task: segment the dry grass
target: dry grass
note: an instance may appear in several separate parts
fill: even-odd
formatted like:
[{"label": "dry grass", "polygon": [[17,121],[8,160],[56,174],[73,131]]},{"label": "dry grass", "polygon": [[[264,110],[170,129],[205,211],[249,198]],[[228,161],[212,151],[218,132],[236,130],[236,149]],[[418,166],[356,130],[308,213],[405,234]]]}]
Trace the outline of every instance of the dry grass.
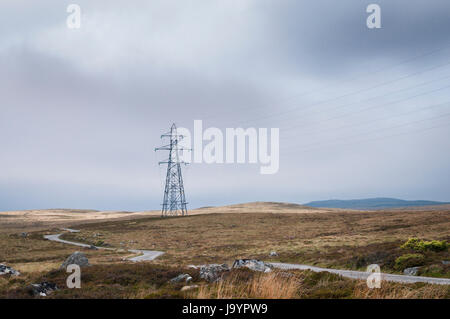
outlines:
[{"label": "dry grass", "polygon": [[358,282],[354,289],[353,298],[374,299],[436,299],[449,298],[449,287],[442,285],[425,285],[421,284],[407,285],[392,283],[383,283],[380,289],[368,289],[366,282]]},{"label": "dry grass", "polygon": [[[269,273],[263,273],[253,272],[247,269],[238,269],[224,274],[223,281],[211,284],[201,280],[198,270],[156,265],[149,263],[121,263],[123,264],[97,265],[82,269],[82,289],[69,289],[65,287],[66,273],[60,269],[42,272],[28,273],[18,277],[0,276],[0,298],[32,298],[28,284],[35,282],[50,281],[62,288],[45,298],[131,298],[136,299],[159,298],[214,298],[227,299],[242,298],[247,299],[260,298],[264,299],[325,298],[444,298],[450,298],[450,287],[421,284],[403,284],[382,282],[381,289],[368,289],[365,282],[350,279],[328,273],[316,273],[309,271],[276,271]],[[193,278],[192,284],[200,285],[198,289],[185,292],[179,291],[185,283],[171,283],[169,280],[182,273],[189,273]]]},{"label": "dry grass", "polygon": [[[131,249],[149,249],[165,251],[165,255],[154,262],[183,265],[190,264],[231,262],[239,258],[256,258],[266,260],[311,264],[320,266],[363,270],[368,264],[377,263],[384,268],[392,269],[396,258],[402,253],[399,246],[410,237],[418,237],[426,239],[448,239],[450,226],[450,210],[428,212],[424,211],[341,212],[315,212],[299,214],[289,213],[251,213],[241,214],[231,213],[198,215],[181,218],[151,218],[135,220],[127,222],[121,221],[106,222],[82,226],[79,234],[70,234],[67,238],[92,243],[95,239],[93,234],[101,232],[101,239],[115,247]],[[273,250],[278,251],[279,257],[269,259],[268,254]],[[438,258],[449,258],[443,254]]]},{"label": "dry grass", "polygon": [[125,252],[121,253],[117,251],[93,250],[83,248],[49,241],[44,239],[42,233],[30,234],[28,237],[24,238],[15,234],[9,234],[0,233],[0,241],[3,245],[0,245],[0,263],[4,263],[12,267],[22,273],[22,277],[26,277],[30,274],[43,273],[53,270],[58,269],[64,260],[73,253],[78,250],[84,252],[89,259],[91,264],[108,264],[121,262],[121,259],[129,253]]},{"label": "dry grass", "polygon": [[[160,211],[142,211],[138,212],[116,211],[106,211],[71,209],[48,209],[46,210],[31,210],[0,212],[0,233],[5,233],[29,231],[35,231],[48,229],[48,225],[52,225],[52,227],[75,227],[80,224],[95,223],[103,221],[111,221],[115,220],[119,221],[141,219],[151,217],[160,217]],[[343,210],[335,209],[325,209],[305,207],[301,205],[285,203],[261,202],[242,204],[219,207],[209,207],[192,210],[188,213],[191,215],[214,214],[219,213],[253,213],[257,212],[286,213],[337,212]]]},{"label": "dry grass", "polygon": [[[65,227],[87,222],[76,226],[82,232],[63,235],[67,238],[86,243],[102,242],[124,250],[120,252],[83,250],[94,267],[88,270],[88,280],[83,291],[60,291],[54,297],[66,298],[78,297],[89,298],[146,298],[183,297],[178,288],[165,285],[169,277],[178,274],[173,269],[181,269],[189,264],[218,263],[231,263],[238,258],[255,258],[267,261],[291,262],[346,269],[365,269],[368,264],[378,263],[384,272],[394,272],[395,257],[408,253],[398,247],[411,236],[429,240],[449,240],[450,218],[450,207],[438,207],[431,209],[391,210],[371,212],[309,209],[298,205],[271,203],[254,203],[252,204],[200,209],[193,215],[183,218],[161,218],[154,216],[144,218],[145,213],[127,214],[101,213],[91,217],[89,212],[75,211],[69,213],[80,219],[68,217],[67,212],[47,211],[33,220],[33,214],[27,214],[28,220],[21,226],[36,229],[50,225],[38,219],[45,216],[57,224],[49,223],[55,228],[31,233],[25,238],[18,235],[21,231],[4,225],[16,225],[10,217],[0,217],[0,261],[21,271],[24,275],[15,279],[0,278],[0,294],[4,296],[57,269],[67,256],[81,248],[43,240],[43,234],[58,233],[61,222]],[[402,285],[384,282],[381,289],[368,290],[363,283],[325,273],[289,272],[289,278],[274,274],[258,274],[243,278],[228,277],[221,283],[209,285],[199,281],[200,289],[192,297],[235,298],[449,298],[449,287],[425,285]],[[145,249],[166,251],[164,255],[149,264],[160,268],[141,268],[140,264],[125,264],[121,259],[127,255],[125,249]],[[441,261],[450,259],[449,252],[425,252],[425,264],[423,268],[427,276],[446,276],[450,274],[448,267],[442,265]],[[155,271],[163,275],[164,281],[156,278],[149,281],[147,271]],[[275,258],[267,256],[272,249],[279,253]],[[64,273],[54,277],[62,282]],[[114,279],[122,277],[123,281],[118,282]],[[125,271],[133,273],[128,276]]]},{"label": "dry grass", "polygon": [[48,210],[34,210],[20,211],[0,212],[0,233],[10,233],[17,232],[36,231],[48,229],[50,224],[53,227],[73,227],[81,223],[89,223],[110,220],[126,220],[144,218],[151,216],[157,216],[160,212],[134,212],[112,211],[78,210],[72,209],[52,209]]},{"label": "dry grass", "polygon": [[[44,281],[48,281],[56,284],[60,289],[54,292],[46,298],[62,298],[66,299],[77,298],[107,299],[114,298],[184,298],[180,291],[180,285],[172,285],[168,281],[181,273],[186,272],[186,269],[170,267],[164,267],[147,263],[128,263],[105,265],[97,265],[82,268],[81,275],[81,289],[70,289],[66,288],[67,273],[60,269],[43,272],[26,274],[26,276],[12,277],[0,277],[0,298],[32,298],[29,287],[30,283],[35,283]],[[198,271],[191,271],[194,279],[198,281]]]},{"label": "dry grass", "polygon": [[13,267],[18,270],[23,274],[32,273],[46,272],[51,270],[55,270],[59,268],[61,266],[61,262],[30,262],[28,263],[22,263],[12,264]]},{"label": "dry grass", "polygon": [[199,299],[231,299],[242,298],[259,299],[291,299],[297,297],[300,285],[297,281],[277,273],[273,272],[266,274],[258,274],[248,281],[244,281],[239,280],[238,276],[231,276],[228,278],[212,285],[204,285],[200,287],[196,296],[195,297]]},{"label": "dry grass", "polygon": [[287,299],[301,298],[316,299],[347,299],[351,298],[366,299],[448,299],[450,295],[450,287],[438,285],[418,284],[406,284],[387,282],[382,282],[380,289],[369,289],[365,281],[354,280],[328,273],[316,273],[309,271],[295,271],[283,272],[277,271],[265,274],[240,271],[234,271],[221,282],[202,286],[196,291],[191,293],[188,297],[203,299],[232,299],[237,298]]}]

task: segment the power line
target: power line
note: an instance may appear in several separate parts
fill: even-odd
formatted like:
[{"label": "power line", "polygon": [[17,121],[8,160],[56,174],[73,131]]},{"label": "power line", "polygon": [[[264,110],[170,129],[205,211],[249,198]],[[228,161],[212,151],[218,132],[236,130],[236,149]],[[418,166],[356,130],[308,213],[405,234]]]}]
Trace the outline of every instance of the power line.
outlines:
[{"label": "power line", "polygon": [[[414,134],[439,128],[450,126],[450,122],[439,125],[438,125],[418,130],[417,130],[406,132],[375,138],[356,141],[345,144],[338,144],[340,145],[333,144],[327,147],[337,146],[342,147],[351,146],[357,144],[370,142],[380,140],[388,139],[404,135]],[[312,148],[308,149],[298,150],[299,153],[306,153],[311,151],[312,150],[317,149],[315,148]]]},{"label": "power line", "polygon": [[409,74],[393,80],[386,81],[370,87],[362,89],[349,93],[344,94],[333,98],[304,106],[303,105],[299,105],[293,108],[283,111],[271,114],[266,116],[243,121],[239,122],[241,124],[272,118],[281,116],[289,114],[297,110],[302,107],[308,109],[308,108],[324,104],[340,99],[354,95],[368,91],[400,81],[411,77],[431,71],[445,66],[450,65],[450,61],[424,70],[414,72]]},{"label": "power line", "polygon": [[[367,102],[374,101],[380,98],[383,98],[387,96],[394,95],[398,93],[403,91],[407,91],[412,89],[427,85],[434,82],[439,81],[445,80],[450,78],[450,74],[446,76],[438,79],[434,79],[430,81],[423,82],[417,85],[411,86],[397,90],[370,98],[352,103],[339,105],[329,109],[338,109]],[[295,128],[299,127],[301,125],[295,125],[282,130],[288,131]],[[314,115],[315,114],[320,113],[320,111],[318,112],[314,112],[306,114],[306,116]],[[347,116],[348,112],[344,114]],[[384,105],[378,105],[381,106],[386,106]],[[330,119],[334,119],[336,118],[332,118]],[[303,124],[302,127],[304,127]]]},{"label": "power line", "polygon": [[[341,80],[340,79],[340,83],[352,82],[368,75],[372,75],[377,74],[386,70],[393,69],[399,66],[407,64],[414,61],[434,54],[447,49],[450,47],[450,45],[446,45],[446,46],[426,52],[426,53],[415,56],[411,58],[406,59],[398,63],[381,68],[377,70],[347,79]],[[316,92],[322,91],[330,87],[332,85],[328,85],[313,89],[306,92],[302,92],[286,98],[282,98],[281,100],[290,100]],[[270,104],[260,105],[242,108],[238,111],[244,111],[259,108]],[[209,120],[209,119],[218,117],[217,114],[213,114],[204,118],[204,120]],[[218,116],[222,116],[225,114],[222,114]]]},{"label": "power line", "polygon": [[[314,149],[321,146],[321,145],[325,144],[325,145],[331,142],[333,143],[337,141],[338,142],[343,139],[345,140],[345,139],[357,137],[364,135],[368,135],[379,132],[383,131],[390,130],[415,124],[427,121],[432,120],[438,119],[450,116],[450,113],[444,113],[446,114],[441,114],[438,116],[434,117],[411,122],[405,123],[391,127],[374,130],[360,134],[351,136],[347,136],[342,138],[338,138],[330,141],[327,141],[323,143],[306,145],[305,147],[307,147],[312,146],[312,147],[304,151],[310,151],[308,150]],[[293,146],[289,146],[290,149]]]},{"label": "power line", "polygon": [[[441,106],[446,105],[450,105],[450,101],[446,102],[423,107],[418,109],[416,109],[406,112],[400,114],[390,115],[386,117],[381,117],[376,119],[372,119],[368,121],[363,122],[359,122],[355,124],[346,125],[338,127],[332,127],[325,130],[321,130],[321,132],[320,133],[339,130],[347,128],[351,128],[364,125],[369,124],[383,120],[399,117],[415,113]],[[302,136],[304,137],[305,136],[302,131]]]},{"label": "power line", "polygon": [[[354,116],[352,115],[358,114],[365,111],[381,107],[384,107],[389,105],[393,105],[398,103],[407,101],[413,99],[417,97],[424,96],[444,90],[450,88],[450,85],[447,85],[436,89],[411,96],[386,103],[381,105],[376,105],[357,110],[355,111],[349,112],[336,116],[322,120],[322,123],[325,122],[338,119],[349,116]],[[288,131],[297,128],[301,126],[304,127],[309,125],[307,124],[301,124],[285,129],[281,129],[284,131]]]}]

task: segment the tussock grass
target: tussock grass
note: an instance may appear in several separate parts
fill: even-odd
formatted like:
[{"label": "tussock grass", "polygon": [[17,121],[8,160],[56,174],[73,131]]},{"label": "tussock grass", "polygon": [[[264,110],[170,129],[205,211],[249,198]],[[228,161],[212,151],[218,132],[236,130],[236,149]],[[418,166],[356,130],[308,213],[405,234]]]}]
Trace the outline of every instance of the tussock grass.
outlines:
[{"label": "tussock grass", "polygon": [[381,288],[369,289],[365,281],[353,280],[329,273],[316,273],[309,271],[296,271],[282,272],[278,271],[269,273],[248,273],[240,271],[234,271],[221,282],[202,286],[196,291],[191,293],[188,297],[203,299],[232,299],[237,298],[288,299],[300,298],[317,299],[347,299],[351,298],[366,299],[435,299],[450,298],[450,287],[441,285],[417,284],[406,284],[387,282],[382,282]]},{"label": "tussock grass", "polygon": [[267,274],[258,274],[246,281],[241,280],[238,275],[233,275],[222,281],[211,285],[204,285],[200,287],[196,296],[195,297],[199,299],[233,299],[237,298],[264,299],[291,299],[297,297],[300,287],[300,283],[288,276],[284,276],[279,273],[272,272]]},{"label": "tussock grass", "polygon": [[440,285],[426,285],[422,284],[404,285],[396,283],[383,283],[379,289],[369,289],[365,282],[359,282],[355,285],[353,296],[354,298],[375,299],[435,299],[450,298],[450,289],[448,286]]}]

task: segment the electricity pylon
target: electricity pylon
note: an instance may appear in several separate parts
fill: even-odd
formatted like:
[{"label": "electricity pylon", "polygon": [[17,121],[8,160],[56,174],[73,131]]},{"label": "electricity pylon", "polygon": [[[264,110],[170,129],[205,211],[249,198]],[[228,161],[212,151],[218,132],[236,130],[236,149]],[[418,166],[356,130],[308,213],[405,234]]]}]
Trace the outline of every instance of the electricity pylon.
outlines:
[{"label": "electricity pylon", "polygon": [[159,165],[163,164],[167,164],[167,170],[162,208],[162,217],[172,216],[187,215],[186,201],[181,170],[181,164],[187,165],[186,163],[179,160],[179,151],[188,150],[179,147],[179,141],[184,138],[182,135],[178,135],[176,125],[173,124],[169,132],[165,134],[161,135],[161,139],[168,138],[169,140],[169,144],[155,149],[155,151],[169,151],[169,155],[166,161],[159,162]]}]

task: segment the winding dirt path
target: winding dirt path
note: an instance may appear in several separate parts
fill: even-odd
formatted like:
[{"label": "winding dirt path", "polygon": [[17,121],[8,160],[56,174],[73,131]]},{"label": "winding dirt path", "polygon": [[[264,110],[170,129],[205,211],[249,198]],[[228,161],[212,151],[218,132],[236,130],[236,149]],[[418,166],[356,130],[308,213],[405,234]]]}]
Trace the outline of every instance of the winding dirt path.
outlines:
[{"label": "winding dirt path", "polygon": [[[128,258],[128,260],[135,262],[147,261],[151,261],[155,259],[161,255],[165,253],[160,251],[140,250],[128,250],[129,252],[134,253],[141,253],[142,255],[134,257]],[[91,248],[91,245],[86,244],[82,243],[74,242],[61,239],[60,236],[63,234],[55,234],[53,235],[45,235],[44,238],[53,241],[61,243],[73,245],[85,248]],[[98,249],[109,250],[115,250],[117,249],[111,248],[99,247],[95,246],[94,247]]]},{"label": "winding dirt path", "polygon": [[[370,274],[367,272],[346,270],[342,270],[326,268],[322,268],[318,267],[299,264],[273,263],[269,263],[276,268],[288,270],[293,269],[306,270],[310,270],[316,272],[328,272],[340,275],[344,277],[355,279],[366,280]],[[420,282],[432,284],[450,285],[450,279],[444,278],[425,277],[417,276],[399,275],[393,274],[381,273],[381,281],[387,281],[403,283],[415,283]]]}]

